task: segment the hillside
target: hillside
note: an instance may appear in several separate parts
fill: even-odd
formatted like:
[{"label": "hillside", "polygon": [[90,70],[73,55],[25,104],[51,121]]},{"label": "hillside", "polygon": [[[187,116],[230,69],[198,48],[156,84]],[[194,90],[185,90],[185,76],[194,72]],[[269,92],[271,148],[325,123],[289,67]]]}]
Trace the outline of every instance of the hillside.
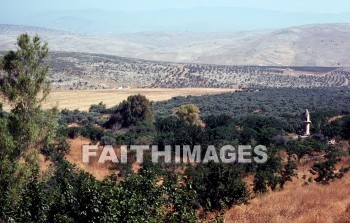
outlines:
[{"label": "hillside", "polygon": [[350,53],[350,43],[347,38],[350,33],[350,24],[315,24],[271,30],[237,32],[213,32],[209,33],[183,32],[146,32],[127,34],[93,35],[79,34],[32,27],[28,26],[0,25],[0,51],[6,51],[14,47],[14,41],[19,34],[25,32],[32,34],[37,33],[48,41],[51,51],[61,51],[95,53],[113,55],[150,60],[195,63],[231,65],[289,66],[350,66],[349,51]]},{"label": "hillside", "polygon": [[324,67],[288,67],[244,66],[233,66],[202,64],[192,64],[161,62],[128,58],[99,54],[74,53],[60,52],[54,52],[49,55],[48,61],[51,68],[50,75],[53,89],[76,89],[129,88],[220,88],[231,88],[235,89],[249,87],[303,87],[307,88],[320,87],[345,87],[349,86],[350,71],[348,68]]},{"label": "hillside", "polygon": [[228,7],[226,4],[222,7],[208,7],[178,8],[172,8],[148,11],[147,9],[137,10],[132,12],[124,11],[119,7],[111,7],[106,10],[102,9],[92,8],[81,10],[60,10],[56,8],[49,11],[44,11],[19,14],[15,11],[8,15],[6,11],[0,15],[0,21],[12,24],[30,25],[81,33],[98,34],[121,33],[151,32],[224,32],[248,30],[275,29],[313,23],[341,23],[350,22],[350,14],[347,9],[341,13],[327,13],[315,11],[315,13],[295,12],[289,12],[286,8],[278,10],[271,10],[247,7]]},{"label": "hillside", "polygon": [[[262,223],[269,222],[282,223],[286,222],[295,223],[304,222],[341,223],[350,222],[350,197],[349,199],[350,177],[347,173],[343,179],[336,180],[329,185],[323,185],[315,183],[306,184],[303,175],[310,175],[306,166],[300,168],[298,178],[294,178],[292,182],[288,182],[284,190],[276,192],[271,192],[268,194],[255,198],[246,205],[237,206],[230,209],[226,212],[224,218],[226,223]],[[343,163],[349,165],[349,159]]]}]

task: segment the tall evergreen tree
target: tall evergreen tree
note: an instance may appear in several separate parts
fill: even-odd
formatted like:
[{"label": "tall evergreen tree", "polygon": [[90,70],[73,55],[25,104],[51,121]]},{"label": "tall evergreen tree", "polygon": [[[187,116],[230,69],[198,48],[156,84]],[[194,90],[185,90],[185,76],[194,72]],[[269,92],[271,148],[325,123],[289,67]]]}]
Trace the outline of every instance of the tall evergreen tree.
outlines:
[{"label": "tall evergreen tree", "polygon": [[2,141],[0,144],[0,204],[0,215],[6,216],[8,211],[7,207],[15,205],[21,198],[22,189],[34,178],[38,175],[39,171],[37,155],[38,148],[50,142],[55,131],[55,119],[56,109],[46,111],[42,110],[42,103],[47,97],[50,91],[50,83],[48,77],[48,66],[43,62],[48,53],[48,48],[47,43],[43,43],[38,36],[31,37],[27,34],[21,34],[17,40],[17,50],[8,52],[1,60],[0,65],[0,94],[4,102],[11,106],[11,110],[7,117],[3,117],[0,121],[0,133]]}]

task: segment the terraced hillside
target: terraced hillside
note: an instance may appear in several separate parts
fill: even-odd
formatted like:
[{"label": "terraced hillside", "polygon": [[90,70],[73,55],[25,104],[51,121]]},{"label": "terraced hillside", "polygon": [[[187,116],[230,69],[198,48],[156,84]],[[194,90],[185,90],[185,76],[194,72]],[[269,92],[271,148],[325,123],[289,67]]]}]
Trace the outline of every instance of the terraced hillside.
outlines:
[{"label": "terraced hillside", "polygon": [[187,87],[226,88],[263,87],[340,87],[349,86],[350,69],[345,68],[323,67],[277,67],[255,66],[233,66],[201,64],[194,64],[159,62],[97,54],[54,52],[50,54],[49,62],[51,69],[51,78],[53,82],[53,87],[57,89],[82,89],[105,88],[137,87],[154,88],[183,88]]},{"label": "terraced hillside", "polygon": [[349,87],[350,68],[324,67],[289,67],[267,66],[238,66],[180,63],[176,63],[142,60],[108,55],[81,53],[59,52],[51,52],[48,61],[51,69],[50,73],[53,89],[100,89],[123,88],[212,88],[232,88],[269,87],[299,87],[303,88],[324,87]]}]

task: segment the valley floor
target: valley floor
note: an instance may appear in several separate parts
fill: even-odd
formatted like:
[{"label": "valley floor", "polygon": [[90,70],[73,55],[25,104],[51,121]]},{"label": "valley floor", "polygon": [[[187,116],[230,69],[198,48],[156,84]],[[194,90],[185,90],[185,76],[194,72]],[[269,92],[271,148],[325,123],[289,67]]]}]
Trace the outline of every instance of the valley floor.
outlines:
[{"label": "valley floor", "polygon": [[[236,89],[214,88],[175,88],[177,89],[169,88],[130,88],[126,89],[82,90],[68,90],[52,91],[44,104],[44,108],[50,108],[57,105],[60,110],[66,108],[71,110],[78,109],[82,111],[88,110],[92,104],[97,104],[101,101],[107,105],[107,107],[111,107],[117,105],[131,95],[140,94],[144,95],[152,101],[158,101],[167,100],[177,96],[189,96],[187,95],[197,96],[209,94],[217,94],[230,92],[234,92]],[[4,105],[4,110],[9,110],[9,106]]]}]

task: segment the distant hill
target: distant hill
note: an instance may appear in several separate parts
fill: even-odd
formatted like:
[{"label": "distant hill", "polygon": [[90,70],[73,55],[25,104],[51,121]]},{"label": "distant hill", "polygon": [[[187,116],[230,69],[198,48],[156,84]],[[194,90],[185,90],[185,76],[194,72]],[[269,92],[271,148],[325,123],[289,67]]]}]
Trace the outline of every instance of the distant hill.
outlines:
[{"label": "distant hill", "polygon": [[226,32],[268,29],[275,29],[294,26],[317,23],[350,23],[350,13],[319,13],[285,12],[251,8],[219,7],[200,7],[202,8],[180,9],[166,9],[154,11],[132,12],[122,12],[97,9],[53,11],[46,11],[24,16],[19,15],[12,19],[11,16],[0,15],[0,19],[3,23],[23,25],[36,26],[73,32],[93,34],[125,33],[138,32]]},{"label": "distant hill", "polygon": [[50,51],[61,51],[95,53],[159,61],[233,65],[294,66],[336,66],[341,67],[350,66],[350,24],[314,24],[273,30],[229,32],[197,33],[193,32],[180,33],[170,32],[146,32],[129,34],[109,35],[87,35],[28,26],[0,25],[0,51],[5,51],[13,48],[16,37],[21,33],[27,32],[31,34],[37,33],[49,42]]},{"label": "distant hill", "polygon": [[289,87],[298,88],[310,88],[329,87],[333,88],[346,87],[350,86],[350,68],[326,67],[306,67],[280,66],[238,66],[199,64],[174,63],[134,59],[108,55],[67,52],[51,52],[47,58],[50,68],[50,77],[53,89],[98,89],[105,88],[112,89],[121,88],[188,88],[229,88],[233,89],[242,88]]},{"label": "distant hill", "polygon": [[243,64],[266,65],[292,65],[315,66],[350,66],[350,42],[349,38],[350,32],[350,24],[327,24],[325,25],[310,25],[287,28],[274,31],[254,36],[250,38],[242,39],[234,43],[225,44],[213,50],[208,51],[196,58],[194,62],[208,63],[209,62],[229,64]]}]

